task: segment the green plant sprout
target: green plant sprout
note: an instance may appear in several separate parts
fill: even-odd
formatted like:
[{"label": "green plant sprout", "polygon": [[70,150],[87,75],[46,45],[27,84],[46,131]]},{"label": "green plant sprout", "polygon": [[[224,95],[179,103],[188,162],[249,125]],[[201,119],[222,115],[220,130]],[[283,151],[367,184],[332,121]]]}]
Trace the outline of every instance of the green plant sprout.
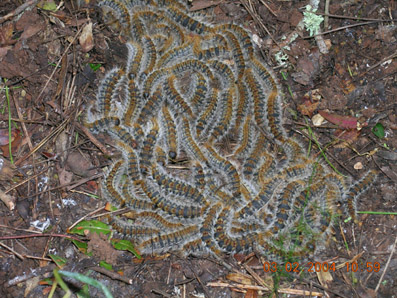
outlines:
[{"label": "green plant sprout", "polygon": [[78,273],[66,271],[55,269],[53,272],[55,279],[55,281],[53,285],[50,293],[48,297],[52,298],[56,288],[56,287],[58,283],[61,287],[66,293],[63,297],[66,298],[70,297],[72,293],[71,291],[62,278],[61,275],[67,277],[75,279],[81,282],[95,287],[101,290],[104,294],[106,298],[113,298],[112,294],[110,292],[105,285],[94,279],[85,275]]},{"label": "green plant sprout", "polygon": [[14,163],[12,153],[12,143],[11,128],[12,124],[11,115],[10,98],[9,93],[9,88],[6,83],[8,79],[4,79],[5,87],[5,92],[7,101],[8,111],[8,125],[9,143],[9,151],[10,161],[12,164]]}]

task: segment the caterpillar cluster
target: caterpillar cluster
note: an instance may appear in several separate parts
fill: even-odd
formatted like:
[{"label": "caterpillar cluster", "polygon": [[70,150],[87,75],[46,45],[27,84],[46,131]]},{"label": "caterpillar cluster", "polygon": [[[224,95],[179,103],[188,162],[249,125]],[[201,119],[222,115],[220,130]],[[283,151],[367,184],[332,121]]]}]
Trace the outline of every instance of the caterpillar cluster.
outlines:
[{"label": "caterpillar cluster", "polygon": [[[272,257],[298,257],[313,253],[318,243],[325,240],[338,213],[337,202],[342,202],[350,216],[356,218],[355,203],[357,196],[375,180],[376,172],[370,172],[360,181],[349,187],[342,177],[328,170],[324,165],[306,156],[303,146],[295,138],[288,137],[282,125],[280,91],[273,73],[257,55],[246,30],[234,24],[211,25],[202,20],[202,16],[190,14],[185,6],[177,0],[164,1],[160,0],[105,0],[99,3],[110,20],[117,23],[127,42],[128,55],[124,65],[110,70],[100,84],[96,101],[87,111],[86,124],[93,132],[105,132],[112,136],[121,156],[107,171],[102,187],[103,197],[117,207],[129,207],[129,217],[110,216],[109,221],[119,236],[132,239],[141,253],[159,253],[173,251],[194,255],[255,252]],[[175,165],[183,166],[175,171]]]}]

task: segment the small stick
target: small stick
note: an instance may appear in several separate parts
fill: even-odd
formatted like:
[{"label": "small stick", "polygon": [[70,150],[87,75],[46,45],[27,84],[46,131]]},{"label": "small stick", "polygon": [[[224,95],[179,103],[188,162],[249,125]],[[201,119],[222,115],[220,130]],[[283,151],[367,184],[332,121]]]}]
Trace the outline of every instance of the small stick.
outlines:
[{"label": "small stick", "polygon": [[90,269],[103,274],[115,280],[118,280],[131,285],[133,282],[133,280],[129,278],[123,276],[117,273],[118,272],[113,272],[101,267],[97,266],[95,267],[88,268]]},{"label": "small stick", "polygon": [[0,236],[0,240],[20,239],[28,238],[41,237],[57,237],[66,238],[78,241],[80,241],[82,240],[76,237],[62,234],[54,234],[50,233],[52,234],[41,234],[23,235],[4,236]]},{"label": "small stick", "polygon": [[0,17],[0,24],[6,21],[19,14],[24,10],[28,8],[28,7],[36,4],[38,0],[30,0],[16,8],[15,10],[2,17]]},{"label": "small stick", "polygon": [[380,278],[376,288],[375,289],[375,294],[378,291],[382,281],[389,266],[395,250],[397,243],[397,238],[396,236],[395,241],[392,247],[391,252],[390,254],[387,262],[383,272]]},{"label": "small stick", "polygon": [[76,123],[77,128],[81,130],[88,138],[93,144],[97,146],[99,150],[100,150],[107,156],[112,156],[111,152],[109,152],[103,144],[97,140],[97,139],[87,128],[80,124],[81,123],[76,122],[75,125]]},{"label": "small stick", "polygon": [[16,256],[22,260],[24,260],[24,257],[20,254],[11,248],[4,244],[5,243],[0,242],[0,246],[4,247],[5,248],[11,252]]},{"label": "small stick", "polygon": [[62,55],[58,61],[46,83],[37,97],[36,100],[37,101],[40,99],[44,91],[47,87],[49,83],[52,79],[60,64],[63,58],[66,54],[71,46],[72,46],[82,30],[85,26],[81,26],[81,27],[77,32],[73,38],[73,39],[69,44]]}]

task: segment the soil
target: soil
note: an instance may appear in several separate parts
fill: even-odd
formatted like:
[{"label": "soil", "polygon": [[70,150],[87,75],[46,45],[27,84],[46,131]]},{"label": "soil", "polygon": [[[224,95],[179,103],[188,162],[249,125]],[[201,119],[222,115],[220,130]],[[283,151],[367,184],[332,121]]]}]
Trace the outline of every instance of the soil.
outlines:
[{"label": "soil", "polygon": [[[222,259],[182,257],[175,255],[147,256],[139,260],[130,252],[115,250],[104,236],[86,235],[91,256],[81,253],[69,239],[68,228],[81,218],[88,218],[105,204],[95,195],[100,195],[99,181],[103,168],[112,162],[102,151],[112,154],[111,139],[104,135],[96,136],[104,148],[101,152],[80,123],[88,102],[95,100],[98,83],[107,70],[121,63],[126,52],[123,39],[111,28],[104,25],[95,1],[67,1],[53,11],[45,10],[31,1],[18,12],[22,1],[8,0],[0,2],[0,101],[2,107],[0,137],[3,164],[0,173],[0,185],[16,208],[0,203],[0,297],[47,297],[51,291],[54,263],[49,255],[57,255],[68,260],[63,270],[85,274],[105,285],[115,297],[275,297],[287,292],[292,297],[303,296],[303,291],[293,295],[292,290],[303,290],[329,297],[397,297],[397,257],[395,251],[397,232],[396,215],[387,213],[397,213],[397,58],[397,28],[394,22],[397,18],[397,5],[393,0],[331,1],[327,28],[322,25],[325,53],[320,46],[321,40],[309,36],[309,31],[297,29],[308,1],[192,1],[192,9],[199,9],[212,17],[212,23],[235,21],[253,32],[265,60],[274,70],[284,91],[283,106],[286,128],[293,134],[301,134],[303,128],[309,125],[328,158],[338,171],[358,181],[369,169],[380,171],[376,183],[358,199],[357,208],[361,211],[376,211],[382,214],[360,213],[358,223],[340,220],[335,226],[333,237],[312,260],[321,264],[336,264],[337,269],[324,273],[308,272],[306,264],[290,264],[303,271],[275,274],[263,269],[264,260],[255,256],[229,256]],[[345,124],[357,118],[363,129],[337,129],[329,121],[315,127],[313,118],[320,111],[327,111]],[[82,27],[89,21],[93,22],[92,39],[79,37]],[[84,282],[63,278],[75,294],[84,287]],[[284,66],[274,58],[280,46],[284,46]],[[90,297],[104,297],[102,292],[90,285],[88,289]],[[102,270],[97,263],[104,260],[113,265],[113,270]],[[58,286],[52,297],[62,297],[65,293]],[[12,144],[8,143],[9,125],[12,129]],[[344,135],[345,141],[334,142],[337,135]],[[320,154],[317,146],[312,146],[312,154]],[[373,133],[375,128],[384,130],[384,134]],[[302,134],[301,138],[309,145],[308,139]],[[44,232],[44,238],[33,233]],[[321,2],[319,12],[325,12]],[[348,268],[347,261],[355,261]],[[98,65],[98,71],[89,66]]]}]

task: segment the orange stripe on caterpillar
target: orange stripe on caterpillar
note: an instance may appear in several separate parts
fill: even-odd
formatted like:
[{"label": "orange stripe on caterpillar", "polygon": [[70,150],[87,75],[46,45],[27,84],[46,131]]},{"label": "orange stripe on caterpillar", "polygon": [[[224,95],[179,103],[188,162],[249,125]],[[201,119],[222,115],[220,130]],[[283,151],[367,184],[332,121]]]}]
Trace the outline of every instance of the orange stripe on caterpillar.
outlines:
[{"label": "orange stripe on caterpillar", "polygon": [[193,70],[199,72],[201,72],[206,75],[206,77],[210,79],[213,82],[215,78],[214,75],[209,67],[203,62],[199,60],[193,59],[189,59],[175,65],[171,68],[171,72],[175,75],[179,75],[179,74],[189,70],[191,71]]},{"label": "orange stripe on caterpillar", "polygon": [[168,8],[167,6],[167,11],[173,20],[189,30],[194,32],[198,34],[201,34],[205,32],[211,32],[211,27],[208,26],[192,18],[180,10],[180,8],[175,6],[169,6]]},{"label": "orange stripe on caterpillar", "polygon": [[117,147],[121,150],[124,158],[127,162],[127,174],[129,178],[133,185],[137,185],[141,183],[141,176],[139,168],[138,158],[136,154],[134,149],[123,142],[118,142],[116,143]]},{"label": "orange stripe on caterpillar", "polygon": [[164,67],[169,63],[171,62],[175,64],[175,61],[180,61],[181,56],[183,58],[182,59],[191,54],[193,50],[191,44],[187,42],[177,47],[175,47],[171,49],[167,52],[161,56],[157,63],[156,67],[159,68]]},{"label": "orange stripe on caterpillar", "polygon": [[168,69],[156,69],[150,74],[146,77],[146,75],[142,86],[142,95],[147,98],[151,95],[152,91],[156,85],[157,84],[162,80],[162,78],[168,75]]},{"label": "orange stripe on caterpillar", "polygon": [[247,54],[248,57],[251,58],[254,56],[254,51],[250,36],[249,35],[246,30],[239,26],[234,24],[221,24],[223,25],[214,26],[213,31],[218,33],[223,34],[223,31],[227,30],[233,32],[237,37],[241,46],[242,51]]},{"label": "orange stripe on caterpillar", "polygon": [[132,123],[135,118],[137,112],[139,97],[139,90],[134,80],[130,79],[128,83],[128,90],[127,94],[128,96],[126,102],[126,110],[124,114],[123,119],[124,125],[129,127],[133,124]]},{"label": "orange stripe on caterpillar", "polygon": [[115,180],[116,176],[119,175],[119,171],[122,166],[123,166],[124,162],[123,160],[117,160],[112,166],[105,179],[105,185],[106,189],[109,194],[111,199],[111,203],[115,204],[119,207],[123,207],[125,204],[125,200],[122,196],[116,189],[114,185],[117,184]]},{"label": "orange stripe on caterpillar", "polygon": [[118,93],[117,87],[118,87],[120,81],[123,81],[124,74],[124,70],[119,68],[115,68],[106,74],[105,78],[102,81],[98,89],[97,98],[97,105],[99,109],[99,112],[103,113],[104,117],[108,117],[111,110],[111,104],[112,100]]},{"label": "orange stripe on caterpillar", "polygon": [[140,76],[144,75],[145,77],[150,73],[152,72],[156,64],[157,58],[157,54],[155,46],[152,40],[149,35],[146,35],[142,37],[142,42],[144,46],[145,59],[144,57],[145,65],[145,69],[141,72]]},{"label": "orange stripe on caterpillar", "polygon": [[226,37],[230,45],[229,46],[232,50],[233,55],[238,76],[237,77],[238,80],[242,80],[242,79],[244,75],[245,67],[245,61],[244,57],[243,52],[238,41],[236,37],[232,32],[228,31],[224,31],[223,33]]},{"label": "orange stripe on caterpillar", "polygon": [[207,164],[208,164],[208,162],[207,158],[203,153],[198,146],[191,133],[189,121],[184,117],[182,120],[182,126],[181,128],[184,142],[183,143],[183,144],[185,148],[192,157],[192,159],[197,160],[202,163]]},{"label": "orange stripe on caterpillar", "polygon": [[194,187],[185,182],[178,179],[174,178],[169,175],[160,172],[160,171],[157,167],[153,165],[152,168],[152,177],[162,189],[166,189],[167,191],[171,192],[176,195],[181,196],[187,199],[191,202],[199,203],[203,205],[208,203],[204,196]]},{"label": "orange stripe on caterpillar", "polygon": [[209,103],[205,109],[200,115],[196,122],[196,134],[199,138],[204,131],[209,123],[211,118],[214,114],[217,108],[219,100],[218,96],[219,92],[219,90],[217,89],[213,89],[213,91],[209,99]]},{"label": "orange stripe on caterpillar", "polygon": [[210,251],[219,256],[221,253],[221,251],[216,243],[215,243],[213,235],[213,226],[216,219],[217,214],[221,207],[221,204],[218,203],[210,207],[205,217],[202,225],[200,229],[201,239],[204,244]]},{"label": "orange stripe on caterpillar", "polygon": [[247,116],[244,122],[244,125],[241,133],[242,135],[239,142],[240,144],[236,149],[233,154],[233,155],[237,157],[241,156],[245,157],[250,150],[253,145],[253,132],[251,128],[251,120],[252,122],[251,116]]},{"label": "orange stripe on caterpillar", "polygon": [[208,141],[210,144],[218,140],[222,137],[226,135],[229,130],[231,129],[233,120],[233,93],[230,88],[223,94],[222,94],[220,103],[222,108],[221,114],[219,116],[219,120],[217,124],[212,131],[211,135]]},{"label": "orange stripe on caterpillar", "polygon": [[347,203],[347,210],[349,214],[352,218],[353,220],[357,220],[357,198],[364,192],[373,184],[377,177],[378,172],[374,170],[370,170],[372,171],[367,172],[365,176],[350,187],[348,191],[344,194],[344,199]]},{"label": "orange stripe on caterpillar", "polygon": [[237,85],[238,95],[238,101],[236,113],[236,116],[235,127],[238,131],[243,120],[247,110],[249,102],[250,102],[249,93],[247,89],[247,86],[244,81],[240,80],[242,81],[238,81]]},{"label": "orange stripe on caterpillar", "polygon": [[101,118],[89,123],[85,122],[84,125],[90,129],[93,130],[99,131],[103,131],[107,129],[108,128],[112,128],[112,127],[120,125],[120,119],[117,117],[105,117]]},{"label": "orange stripe on caterpillar", "polygon": [[162,91],[160,87],[160,85],[155,92],[151,95],[149,97],[146,102],[142,108],[136,121],[138,123],[142,126],[146,124],[147,120],[151,117],[156,115],[158,111],[159,110],[163,100]]},{"label": "orange stripe on caterpillar", "polygon": [[197,79],[197,83],[195,87],[195,90],[190,100],[192,106],[196,108],[196,110],[197,110],[202,107],[203,102],[205,99],[208,90],[207,87],[207,83],[204,76],[200,73],[196,73]]},{"label": "orange stripe on caterpillar", "polygon": [[174,232],[164,232],[157,234],[159,235],[151,238],[151,239],[144,241],[138,246],[138,250],[144,252],[149,253],[159,251],[173,249],[180,249],[186,241],[188,239],[193,235],[197,234],[198,230],[198,226],[192,225],[187,227],[186,227]]},{"label": "orange stripe on caterpillar", "polygon": [[140,170],[143,175],[147,175],[151,167],[154,148],[156,144],[159,132],[159,127],[158,122],[156,118],[152,118],[152,124],[153,124],[151,129],[147,135],[143,143],[143,147],[141,148],[140,155],[139,166]]},{"label": "orange stripe on caterpillar", "polygon": [[165,90],[167,96],[167,100],[178,108],[177,111],[182,114],[186,114],[190,116],[190,117],[194,117],[193,114],[191,107],[189,105],[181,95],[177,89],[176,90],[175,86],[176,77],[173,75],[170,76],[169,76],[164,85],[164,92]]},{"label": "orange stripe on caterpillar", "polygon": [[137,76],[141,68],[141,64],[143,60],[143,56],[144,52],[140,44],[132,41],[131,41],[126,44],[128,51],[128,55],[126,65],[126,71],[128,74],[129,79],[135,79]]},{"label": "orange stripe on caterpillar", "polygon": [[230,188],[233,194],[233,197],[238,197],[241,195],[240,186],[240,179],[239,174],[233,164],[221,156],[207,143],[203,145],[206,149],[208,153],[209,159],[213,167],[214,167],[220,171],[221,173],[225,173],[230,182]]},{"label": "orange stripe on caterpillar", "polygon": [[[127,8],[122,2],[115,0],[102,0],[98,5],[98,6],[103,7],[107,7],[114,11],[117,15],[115,20],[118,24],[122,26],[124,32],[128,37],[129,35],[132,27],[131,20],[129,12]],[[106,14],[106,12],[103,13]]]}]

